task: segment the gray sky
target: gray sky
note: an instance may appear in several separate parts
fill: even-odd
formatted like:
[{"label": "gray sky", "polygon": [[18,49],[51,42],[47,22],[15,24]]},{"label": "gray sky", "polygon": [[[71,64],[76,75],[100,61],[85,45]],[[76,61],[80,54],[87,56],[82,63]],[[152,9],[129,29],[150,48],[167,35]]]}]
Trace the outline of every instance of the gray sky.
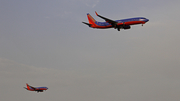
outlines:
[{"label": "gray sky", "polygon": [[[0,49],[0,101],[80,101],[179,101],[180,97],[180,75],[179,71],[180,61],[180,45],[179,22],[180,14],[178,13],[180,1],[178,0],[119,0],[33,0],[25,1],[21,0],[0,0]],[[119,32],[113,29],[107,29],[103,30],[97,29],[93,29],[81,23],[83,21],[88,22],[86,14],[89,13],[98,21],[104,21],[95,15],[94,11],[97,11],[99,14],[114,20],[122,19],[132,17],[145,17],[151,20],[143,26],[139,25],[131,26],[131,30],[122,30]],[[49,88],[46,92],[40,93],[27,91],[23,88],[26,82],[33,86],[46,86]]]}]

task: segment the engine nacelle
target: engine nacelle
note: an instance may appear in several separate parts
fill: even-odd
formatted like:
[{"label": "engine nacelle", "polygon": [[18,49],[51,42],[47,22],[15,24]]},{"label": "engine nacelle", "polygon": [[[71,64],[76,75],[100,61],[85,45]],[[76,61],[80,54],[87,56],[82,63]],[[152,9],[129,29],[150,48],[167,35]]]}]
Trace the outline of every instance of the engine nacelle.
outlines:
[{"label": "engine nacelle", "polygon": [[127,25],[123,26],[123,29],[130,29],[131,28],[130,25]]}]

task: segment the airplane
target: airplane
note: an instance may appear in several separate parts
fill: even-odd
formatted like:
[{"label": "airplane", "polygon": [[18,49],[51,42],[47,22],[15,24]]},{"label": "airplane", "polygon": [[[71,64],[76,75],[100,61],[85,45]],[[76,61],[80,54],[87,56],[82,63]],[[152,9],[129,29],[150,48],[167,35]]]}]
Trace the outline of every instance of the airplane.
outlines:
[{"label": "airplane", "polygon": [[120,31],[120,29],[126,29],[124,30],[132,28],[131,27],[130,25],[142,24],[142,25],[149,21],[150,20],[143,17],[138,17],[125,19],[117,20],[112,20],[108,18],[104,17],[100,15],[95,11],[96,15],[101,18],[105,20],[107,22],[100,22],[96,21],[88,12],[87,15],[89,23],[83,22],[81,22],[87,25],[92,28],[102,29],[111,28],[118,29],[116,30]]},{"label": "airplane", "polygon": [[29,86],[26,82],[27,88],[25,87],[23,87],[27,90],[32,91],[43,92],[43,90],[47,90],[49,88],[45,87],[35,87]]}]

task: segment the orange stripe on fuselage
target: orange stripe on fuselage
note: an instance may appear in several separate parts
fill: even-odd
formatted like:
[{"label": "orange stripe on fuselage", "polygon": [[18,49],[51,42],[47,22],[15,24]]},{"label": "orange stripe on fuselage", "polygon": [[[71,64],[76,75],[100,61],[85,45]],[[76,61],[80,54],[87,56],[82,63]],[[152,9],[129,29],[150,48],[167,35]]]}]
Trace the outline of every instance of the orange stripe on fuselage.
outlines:
[{"label": "orange stripe on fuselage", "polygon": [[105,29],[108,28],[112,28],[112,25],[105,26],[101,26],[97,25],[95,28]]},{"label": "orange stripe on fuselage", "polygon": [[145,22],[143,21],[131,21],[127,22],[124,22],[125,25],[130,25],[141,24],[145,24]]}]

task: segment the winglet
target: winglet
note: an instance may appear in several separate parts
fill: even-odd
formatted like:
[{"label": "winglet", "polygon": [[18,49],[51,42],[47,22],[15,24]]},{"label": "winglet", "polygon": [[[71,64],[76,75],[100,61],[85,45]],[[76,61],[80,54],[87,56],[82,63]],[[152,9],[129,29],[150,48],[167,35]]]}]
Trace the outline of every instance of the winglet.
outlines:
[{"label": "winglet", "polygon": [[95,12],[98,17],[98,14],[95,10]]}]

